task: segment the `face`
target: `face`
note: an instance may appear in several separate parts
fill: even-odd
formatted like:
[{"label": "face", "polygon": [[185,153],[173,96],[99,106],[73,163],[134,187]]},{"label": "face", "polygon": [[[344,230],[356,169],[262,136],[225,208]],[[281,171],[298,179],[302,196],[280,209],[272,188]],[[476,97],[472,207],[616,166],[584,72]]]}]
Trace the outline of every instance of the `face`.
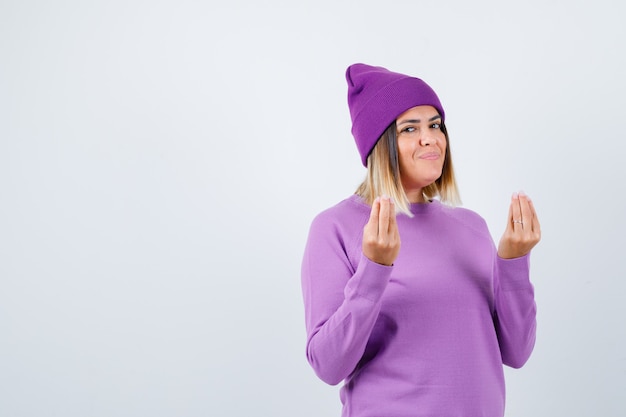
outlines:
[{"label": "face", "polygon": [[416,106],[403,113],[396,119],[397,137],[401,181],[410,202],[423,202],[422,189],[436,181],[441,176],[445,157],[446,145],[446,139],[441,127],[442,120],[437,110],[431,106]]}]

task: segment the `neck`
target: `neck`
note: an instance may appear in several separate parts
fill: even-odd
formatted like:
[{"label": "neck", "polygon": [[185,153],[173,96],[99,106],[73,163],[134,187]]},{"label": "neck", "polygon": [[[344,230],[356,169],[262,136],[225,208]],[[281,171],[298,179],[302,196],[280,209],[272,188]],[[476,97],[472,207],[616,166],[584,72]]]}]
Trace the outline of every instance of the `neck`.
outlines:
[{"label": "neck", "polygon": [[407,197],[410,203],[426,203],[427,201],[424,196],[421,189],[413,191],[407,193]]}]

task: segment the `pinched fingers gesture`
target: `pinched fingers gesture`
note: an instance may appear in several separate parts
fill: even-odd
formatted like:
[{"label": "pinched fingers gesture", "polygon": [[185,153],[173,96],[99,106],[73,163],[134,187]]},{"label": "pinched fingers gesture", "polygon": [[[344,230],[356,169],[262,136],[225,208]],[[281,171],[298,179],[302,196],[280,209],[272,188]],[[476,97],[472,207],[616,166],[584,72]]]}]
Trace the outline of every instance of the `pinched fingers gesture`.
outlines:
[{"label": "pinched fingers gesture", "polygon": [[400,239],[396,221],[395,208],[393,201],[388,197],[378,197],[373,203],[369,219],[363,230],[363,237],[362,248],[364,255],[372,261],[380,264],[389,266],[393,264],[398,255],[400,247]]},{"label": "pinched fingers gesture", "polygon": [[509,210],[507,226],[500,241],[498,249],[498,255],[502,258],[508,259],[520,257],[525,255],[540,241],[541,233],[539,221],[533,204],[530,198],[523,193],[513,193]]}]

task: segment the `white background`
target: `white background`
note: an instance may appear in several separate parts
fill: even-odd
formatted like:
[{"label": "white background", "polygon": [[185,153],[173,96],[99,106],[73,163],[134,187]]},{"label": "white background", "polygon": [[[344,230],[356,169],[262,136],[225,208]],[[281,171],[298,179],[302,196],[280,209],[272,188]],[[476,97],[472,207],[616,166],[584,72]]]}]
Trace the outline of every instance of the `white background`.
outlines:
[{"label": "white background", "polygon": [[538,307],[538,341],[532,358],[522,370],[507,370],[508,393],[507,416],[626,416],[626,325],[624,246],[624,114],[626,107],[626,7],[619,0],[498,2],[336,1],[61,1],[1,0],[0,5],[0,417],[81,416],[339,416],[338,389],[318,380],[306,362],[299,262],[313,215],[351,194],[365,174],[350,133],[344,72],[349,63],[363,62],[422,77],[437,91],[444,105],[464,205],[485,216],[496,241],[503,231],[510,194],[521,189],[533,197],[542,223],[543,239],[531,257]]}]

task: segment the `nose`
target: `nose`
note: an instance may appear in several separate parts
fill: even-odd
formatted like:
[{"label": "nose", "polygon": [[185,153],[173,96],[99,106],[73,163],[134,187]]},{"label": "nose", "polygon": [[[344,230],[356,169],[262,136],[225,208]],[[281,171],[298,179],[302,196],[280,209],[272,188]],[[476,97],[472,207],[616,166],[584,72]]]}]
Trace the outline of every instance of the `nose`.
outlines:
[{"label": "nose", "polygon": [[419,140],[421,146],[430,146],[435,144],[437,140],[437,138],[432,135],[428,133],[426,133],[421,136]]}]

